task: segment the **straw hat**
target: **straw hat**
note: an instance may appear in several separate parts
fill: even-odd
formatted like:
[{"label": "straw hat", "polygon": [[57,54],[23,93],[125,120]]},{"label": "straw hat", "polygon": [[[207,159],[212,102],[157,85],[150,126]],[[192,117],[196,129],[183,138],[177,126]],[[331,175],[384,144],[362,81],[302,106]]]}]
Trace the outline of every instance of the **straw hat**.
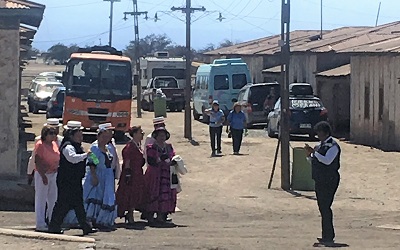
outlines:
[{"label": "straw hat", "polygon": [[165,118],[162,116],[154,118],[153,119],[153,125],[164,124],[165,122]]},{"label": "straw hat", "polygon": [[69,130],[77,130],[81,129],[79,130],[83,129],[83,128],[80,121],[69,121],[68,120],[67,125],[64,126],[64,129]]},{"label": "straw hat", "polygon": [[116,128],[114,127],[113,127],[111,123],[105,123],[103,124],[99,124],[98,127],[98,131],[100,132],[108,130],[112,130]]},{"label": "straw hat", "polygon": [[63,125],[59,122],[59,119],[55,118],[49,118],[44,125],[45,126],[60,127]]}]

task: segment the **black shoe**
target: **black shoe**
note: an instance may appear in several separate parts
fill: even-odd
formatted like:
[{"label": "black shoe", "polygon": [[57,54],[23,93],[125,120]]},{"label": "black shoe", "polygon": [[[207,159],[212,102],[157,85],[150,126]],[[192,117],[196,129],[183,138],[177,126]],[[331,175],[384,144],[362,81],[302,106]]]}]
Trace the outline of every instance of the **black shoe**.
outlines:
[{"label": "black shoe", "polygon": [[317,238],[318,242],[325,245],[330,245],[334,244],[334,240],[333,239],[331,240],[321,238]]},{"label": "black shoe", "polygon": [[222,151],[220,150],[217,151],[218,154],[222,154]]},{"label": "black shoe", "polygon": [[49,228],[48,233],[53,234],[64,234],[64,231],[61,229],[59,229]]},{"label": "black shoe", "polygon": [[90,234],[96,233],[99,231],[96,229],[90,228],[86,228],[84,229],[83,230],[83,234],[84,236]]},{"label": "black shoe", "polygon": [[212,152],[211,155],[211,157],[216,157],[216,153],[214,152]]}]

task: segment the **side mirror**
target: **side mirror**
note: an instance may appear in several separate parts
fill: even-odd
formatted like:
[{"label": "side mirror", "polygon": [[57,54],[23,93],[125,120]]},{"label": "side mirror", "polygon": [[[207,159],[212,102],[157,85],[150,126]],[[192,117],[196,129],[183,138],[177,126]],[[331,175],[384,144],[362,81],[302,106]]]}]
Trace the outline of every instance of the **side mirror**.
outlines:
[{"label": "side mirror", "polygon": [[231,101],[234,103],[238,101],[236,98],[233,98]]}]

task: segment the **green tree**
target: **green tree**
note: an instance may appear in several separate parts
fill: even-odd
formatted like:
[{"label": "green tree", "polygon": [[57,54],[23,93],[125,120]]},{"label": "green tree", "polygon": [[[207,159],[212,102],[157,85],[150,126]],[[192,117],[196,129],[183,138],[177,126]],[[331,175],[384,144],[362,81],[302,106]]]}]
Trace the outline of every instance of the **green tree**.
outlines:
[{"label": "green tree", "polygon": [[54,45],[48,49],[46,59],[51,59],[59,61],[62,64],[64,64],[69,58],[72,53],[76,52],[79,48],[80,47],[75,44],[73,44],[69,46],[67,46],[61,43],[59,43]]},{"label": "green tree", "polygon": [[[154,34],[151,34],[139,40],[139,57],[144,56],[149,54],[153,54],[157,51],[165,51],[172,43],[171,39],[165,34],[158,35]],[[133,59],[135,58],[135,51],[136,46],[135,41],[130,41],[129,45],[125,48],[124,53],[126,55]]]}]

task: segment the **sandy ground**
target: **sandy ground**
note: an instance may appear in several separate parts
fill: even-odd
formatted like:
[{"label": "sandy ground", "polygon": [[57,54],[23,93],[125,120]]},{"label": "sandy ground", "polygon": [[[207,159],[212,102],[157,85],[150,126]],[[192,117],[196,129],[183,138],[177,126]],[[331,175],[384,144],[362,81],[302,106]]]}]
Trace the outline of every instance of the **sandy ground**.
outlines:
[{"label": "sandy ground", "polygon": [[[277,140],[268,138],[262,130],[251,130],[249,136],[245,137],[242,149],[243,156],[231,156],[232,148],[231,140],[224,133],[223,144],[224,156],[211,159],[207,125],[193,121],[193,136],[198,145],[194,146],[183,138],[183,113],[168,113],[167,127],[171,133],[171,141],[177,153],[185,159],[189,172],[183,179],[183,192],[179,195],[178,206],[182,211],[172,216],[177,226],[173,228],[151,228],[139,223],[135,229],[125,229],[120,219],[116,220],[120,229],[110,233],[97,233],[94,237],[98,240],[97,249],[254,249],[311,249],[313,244],[320,235],[320,220],[313,192],[287,192],[280,190],[280,172],[279,161],[271,191],[266,188],[271,170]],[[340,142],[342,153],[341,183],[334,204],[334,210],[337,242],[349,244],[348,249],[400,249],[400,230],[378,228],[383,225],[390,227],[400,224],[400,217],[398,210],[400,203],[398,194],[400,171],[399,154],[383,152],[377,149]],[[12,213],[0,213],[3,227],[32,227],[34,223],[34,212]],[[145,112],[142,119],[136,118],[134,102],[132,125],[142,125],[147,133],[151,133],[151,125],[152,114]],[[31,121],[33,126],[26,131],[38,135],[45,118],[44,114],[30,115],[25,120]],[[44,241],[33,244],[44,249],[53,249],[49,242]],[[303,146],[305,142],[298,138],[291,146]],[[80,231],[72,230],[66,234],[78,234]],[[0,243],[5,242],[9,238],[0,237]],[[119,145],[117,149],[122,150],[123,145]],[[34,147],[30,141],[28,148]],[[90,144],[84,144],[87,149]],[[316,142],[307,142],[311,145]]]}]

